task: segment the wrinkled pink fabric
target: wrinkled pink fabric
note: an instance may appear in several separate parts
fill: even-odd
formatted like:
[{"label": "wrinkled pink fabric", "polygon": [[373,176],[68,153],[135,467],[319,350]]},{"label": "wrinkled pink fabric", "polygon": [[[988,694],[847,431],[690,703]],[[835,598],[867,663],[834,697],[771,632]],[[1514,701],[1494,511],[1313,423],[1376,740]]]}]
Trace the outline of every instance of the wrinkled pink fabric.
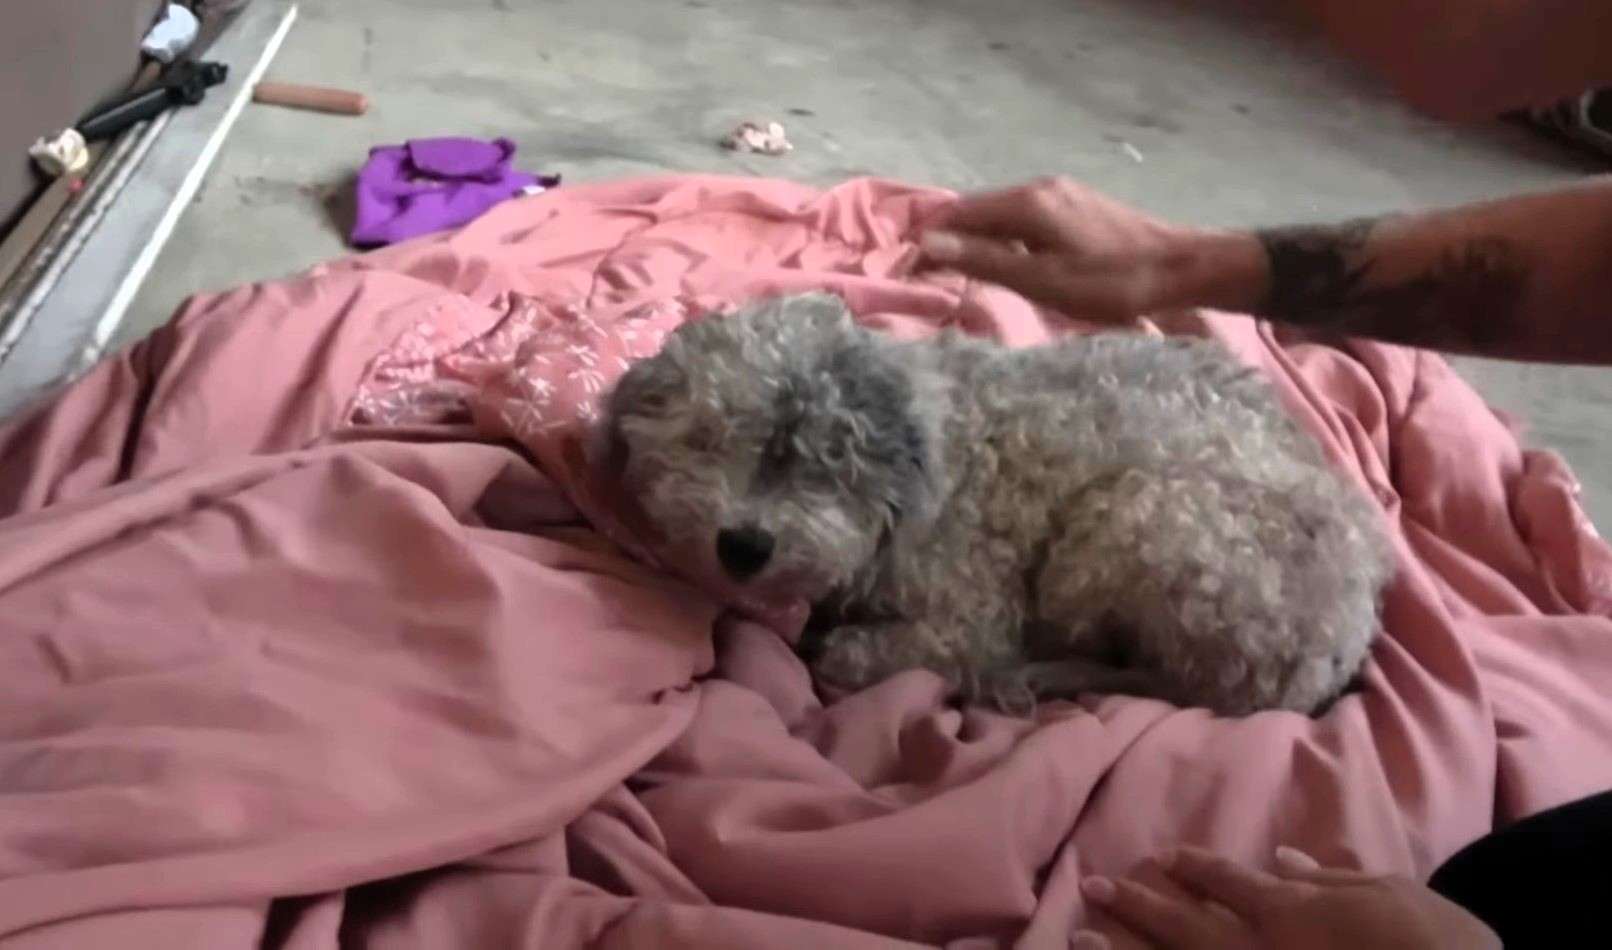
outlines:
[{"label": "wrinkled pink fabric", "polygon": [[1294,412],[1384,506],[1401,562],[1364,690],[1316,721],[1280,712],[1231,721],[1122,696],[1049,706],[1033,722],[947,707],[937,678],[917,670],[824,708],[783,639],[611,544],[583,517],[610,518],[581,453],[588,403],[638,350],[624,330],[664,331],[698,308],[808,287],[837,290],[869,322],[912,335],[951,325],[1024,346],[1073,328],[1000,289],[910,271],[914,228],[949,195],[865,180],[823,194],[780,182],[677,177],[577,188],[503,205],[464,230],[195,301],[168,327],[0,431],[0,940],[6,947],[189,946],[895,947],[903,943],[1061,948],[1075,926],[1109,924],[1083,907],[1075,884],[1083,872],[1123,873],[1157,848],[1190,841],[1265,864],[1275,844],[1295,844],[1332,863],[1421,874],[1492,825],[1612,785],[1612,556],[1583,519],[1571,474],[1552,456],[1527,452],[1437,356],[1366,343],[1330,349],[1230,315],[1180,315],[1167,328],[1214,335],[1269,373]]}]

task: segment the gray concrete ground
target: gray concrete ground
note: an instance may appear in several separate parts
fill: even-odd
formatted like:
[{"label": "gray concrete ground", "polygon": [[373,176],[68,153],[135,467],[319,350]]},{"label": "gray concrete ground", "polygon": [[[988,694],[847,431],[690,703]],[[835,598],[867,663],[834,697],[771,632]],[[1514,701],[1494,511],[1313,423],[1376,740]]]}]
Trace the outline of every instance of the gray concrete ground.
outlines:
[{"label": "gray concrete ground", "polygon": [[[1213,4],[1130,0],[303,0],[301,19],[270,71],[270,78],[361,89],[373,98],[367,117],[341,118],[250,106],[136,302],[121,340],[143,336],[191,292],[289,273],[342,252],[346,185],[371,144],[442,134],[507,135],[520,145],[522,162],[581,182],[681,169],[777,176],[824,184],[867,173],[968,190],[1056,171],[1075,176],[1159,214],[1207,224],[1277,223],[1466,200],[1577,178],[1592,166],[1574,154],[1510,128],[1453,129],[1413,117],[1352,70],[1228,0]],[[1598,434],[1612,423],[1612,373],[1463,362],[1462,369],[1494,403],[1531,422],[1533,440],[1562,450],[1578,469],[1597,520],[1612,520],[1612,446]],[[751,116],[784,120],[798,149],[782,159],[732,155],[712,144],[734,122]]]}]

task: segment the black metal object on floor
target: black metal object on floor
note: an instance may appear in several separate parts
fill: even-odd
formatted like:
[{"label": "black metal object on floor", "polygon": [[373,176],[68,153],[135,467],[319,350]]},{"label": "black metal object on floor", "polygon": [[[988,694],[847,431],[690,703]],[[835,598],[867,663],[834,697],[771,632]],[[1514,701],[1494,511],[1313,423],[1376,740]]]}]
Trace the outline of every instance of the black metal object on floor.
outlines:
[{"label": "black metal object on floor", "polygon": [[228,65],[209,61],[198,62],[186,60],[172,66],[156,86],[124,97],[101,109],[81,121],[76,128],[88,143],[108,139],[140,122],[151,119],[170,108],[180,105],[196,105],[203,101],[208,89],[223,83],[228,78]]}]

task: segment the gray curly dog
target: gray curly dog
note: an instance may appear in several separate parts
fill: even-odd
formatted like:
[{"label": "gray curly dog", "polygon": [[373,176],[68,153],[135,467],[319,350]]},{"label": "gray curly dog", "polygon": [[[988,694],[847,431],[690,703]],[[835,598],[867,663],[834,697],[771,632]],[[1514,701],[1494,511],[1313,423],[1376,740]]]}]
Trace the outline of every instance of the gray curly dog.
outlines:
[{"label": "gray curly dog", "polygon": [[1290,418],[1260,375],[1213,342],[1109,333],[1020,350],[954,334],[907,343],[858,326],[835,296],[805,295],[766,300],[728,318],[705,318],[681,326],[658,355],[633,365],[608,398],[602,442],[619,479],[687,564],[764,599],[807,598],[832,625],[817,638],[808,660],[820,681],[855,690],[917,666],[943,675],[964,698],[1010,709],[1090,691],[1148,696],[1234,715],[1272,708],[1312,712],[1336,698],[1362,666],[1378,627],[1378,596],[1394,565],[1375,507]]}]

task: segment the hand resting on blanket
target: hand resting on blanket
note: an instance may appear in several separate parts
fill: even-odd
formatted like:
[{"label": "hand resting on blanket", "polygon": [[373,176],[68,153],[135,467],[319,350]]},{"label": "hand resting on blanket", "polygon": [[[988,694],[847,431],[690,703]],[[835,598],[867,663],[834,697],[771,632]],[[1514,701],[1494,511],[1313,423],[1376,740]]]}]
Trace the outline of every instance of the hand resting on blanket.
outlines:
[{"label": "hand resting on blanket", "polygon": [[[1186,847],[1153,860],[1165,884],[1149,884],[1137,879],[1086,878],[1081,887],[1085,896],[1125,928],[1161,950],[1351,950],[1368,947],[1401,950],[1498,950],[1502,945],[1492,930],[1469,912],[1411,878],[1323,868],[1305,854],[1287,848],[1277,849],[1277,874],[1258,870],[1200,849]],[[1082,932],[1071,945],[1079,950],[1107,950],[1111,945],[1105,936]]]}]

